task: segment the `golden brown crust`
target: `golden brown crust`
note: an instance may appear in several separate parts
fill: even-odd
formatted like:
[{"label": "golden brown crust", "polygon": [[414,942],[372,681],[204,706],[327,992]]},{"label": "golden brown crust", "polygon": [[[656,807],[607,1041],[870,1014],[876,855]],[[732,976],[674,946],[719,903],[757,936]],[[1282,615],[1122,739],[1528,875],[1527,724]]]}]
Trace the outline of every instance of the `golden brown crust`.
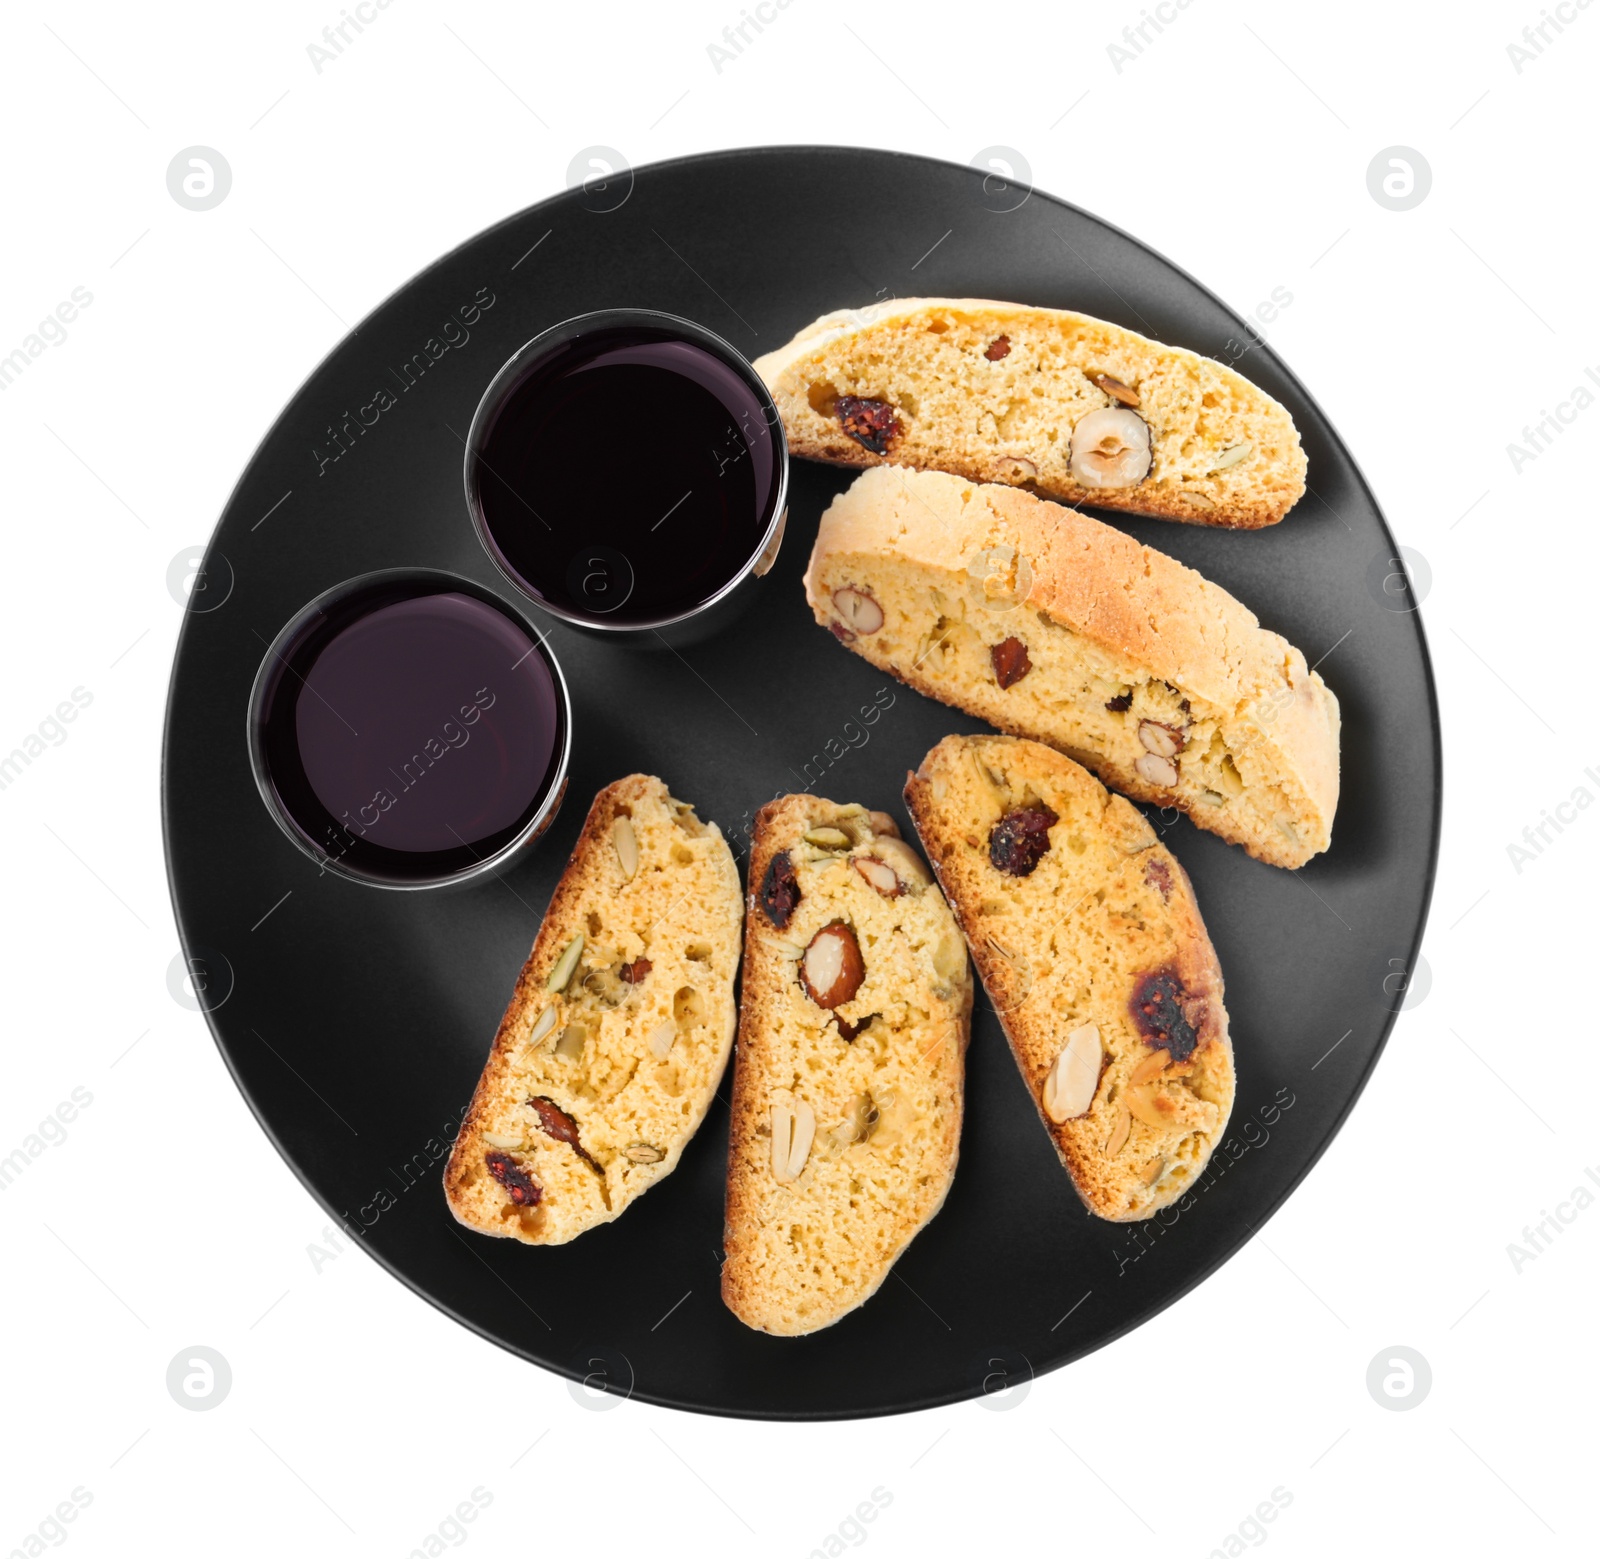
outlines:
[{"label": "golden brown crust", "polygon": [[[958,919],[1035,1106],[1076,1189],[1092,1213],[1115,1222],[1142,1219],[1175,1201],[1193,1184],[1225,1130],[1234,1095],[1233,1059],[1220,969],[1187,875],[1132,806],[1105,791],[1086,770],[1041,744],[1004,737],[949,737],[938,744],[906,782],[906,801],[932,866]],[[1075,1027],[1095,1024],[1105,1063],[1088,1113],[1059,1123],[1048,1116],[1042,1100],[1047,1076]],[[1195,1036],[1193,1051],[1154,1077],[1132,1082],[1138,1068],[1160,1053],[1139,1026],[1130,1005],[1151,979],[1170,977]],[[1057,813],[1048,848],[1030,875],[1012,876],[997,869],[988,854],[992,828],[1008,811],[1042,803]],[[1110,1152],[1131,1098],[1143,1113]],[[1142,1116],[1172,1120],[1164,1129]]]},{"label": "golden brown crust", "polygon": [[[916,854],[867,812],[809,795],[789,795],[766,804],[756,817],[749,868],[743,985],[731,1113],[722,1292],[726,1305],[749,1326],[778,1335],[800,1335],[832,1324],[870,1298],[910,1239],[939,1210],[954,1174],[961,1130],[963,1058],[969,1032],[972,986],[954,920]],[[801,995],[794,953],[820,924],[842,917],[876,939],[866,952],[866,975],[857,997],[835,1010],[852,1025],[879,1013],[846,1042],[830,1018]],[[772,1164],[772,1109],[801,1101],[813,1110],[817,1129],[813,1149],[793,1184],[778,1183]],[[790,855],[803,894],[784,927],[776,927],[761,903],[769,867],[780,850]],[[888,860],[914,888],[892,901],[881,900],[846,864],[862,856]],[[869,1140],[840,1143],[850,1103],[866,1091],[881,1113]],[[806,831],[842,823],[854,841],[846,851],[814,849],[803,842]],[[900,926],[927,938],[946,934],[944,976],[934,968],[931,947],[916,948]],[[802,1228],[803,1248],[791,1246],[779,1221],[787,1217]]]},{"label": "golden brown crust", "polygon": [[[774,393],[795,455],[859,469],[893,463],[943,471],[977,482],[1010,482],[1056,500],[1216,527],[1252,529],[1278,523],[1304,492],[1306,460],[1289,411],[1236,371],[1199,354],[1155,342],[1132,331],[1073,312],[982,299],[913,298],[825,315],[755,365]],[[1087,377],[1101,370],[1139,389],[1140,412],[1153,433],[1154,462],[1146,480],[1128,488],[1085,487],[1073,479],[1066,460],[1068,437],[1079,416],[1121,403]],[[813,387],[825,385],[839,393],[884,400],[895,407],[900,429],[880,455],[845,433],[839,418],[814,404]],[[988,360],[983,345],[1005,335],[1009,348],[999,360]],[[1234,465],[1226,462],[1245,444],[1252,453]]]},{"label": "golden brown crust", "polygon": [[[1050,656],[1091,650],[1105,674],[1165,684],[1193,705],[1185,714],[1219,737],[1264,804],[1216,804],[1148,782],[1137,770],[1139,744],[1133,732],[1100,731],[1110,745],[1096,747],[1084,723],[1106,724],[1092,699],[1073,712],[1065,699],[1040,700],[1045,677],[1031,674],[1003,689],[981,659],[952,662],[944,643],[937,654],[918,653],[918,624],[892,612],[885,630],[847,634],[848,647],[929,696],[957,705],[1011,733],[1047,742],[1094,768],[1103,780],[1138,800],[1187,810],[1195,822],[1273,864],[1296,868],[1329,845],[1339,786],[1337,700],[1295,646],[1263,627],[1242,603],[1189,567],[1080,512],[999,485],[976,486],[948,474],[887,467],[860,477],[823,515],[804,585],[818,623],[844,627],[833,593],[840,585],[872,589],[903,576],[904,593],[936,586],[983,635],[1020,634],[1048,676]],[[1066,629],[1070,639],[1054,639],[1049,628]]]},{"label": "golden brown crust", "polygon": [[[739,949],[740,887],[732,855],[714,824],[704,824],[655,777],[635,774],[607,786],[595,798],[506,1008],[443,1176],[447,1202],[458,1220],[479,1232],[538,1244],[561,1243],[620,1214],[634,1199],[674,1169],[710,1104],[731,1050],[735,1018],[733,992]],[[490,1151],[505,1152],[541,1190],[538,1203],[521,1207],[485,1167]],[[614,988],[615,1001],[591,999],[585,980],[606,981],[609,968],[643,957],[652,965],[637,983]],[[566,1144],[543,1129],[531,1097],[555,1106],[576,1124],[579,1146]],[[566,946],[580,933],[586,938],[574,976],[558,994],[545,984]],[[625,816],[634,830],[640,861],[635,873],[624,874],[612,828]],[[686,1014],[664,1059],[650,1050],[649,1037],[682,1008]],[[555,1059],[554,1047],[569,1023],[585,1031],[578,1055]],[[659,1159],[635,1163],[626,1151],[642,1142],[661,1150]],[[535,1043],[536,1025],[550,1006],[556,1019]],[[689,921],[672,905],[688,895],[695,906]],[[699,992],[698,1008],[677,998],[684,988]]]}]

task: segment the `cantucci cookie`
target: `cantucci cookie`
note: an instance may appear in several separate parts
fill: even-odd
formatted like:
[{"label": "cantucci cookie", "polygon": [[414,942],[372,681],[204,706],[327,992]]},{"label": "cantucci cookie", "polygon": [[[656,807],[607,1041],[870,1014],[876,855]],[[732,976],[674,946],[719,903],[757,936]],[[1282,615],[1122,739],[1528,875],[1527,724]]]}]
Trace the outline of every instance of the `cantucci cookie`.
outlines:
[{"label": "cantucci cookie", "polygon": [[738,1048],[731,1117],[722,1292],[726,1304],[747,1325],[777,1335],[801,1335],[832,1324],[872,1295],[911,1239],[941,1206],[954,1174],[962,1118],[964,1058],[973,991],[961,935],[926,867],[886,815],[805,795],[790,795],[761,808],[753,835]]},{"label": "cantucci cookie", "polygon": [[816,619],[858,654],[926,694],[986,719],[1000,729],[1048,743],[1095,771],[1104,782],[1140,801],[1180,808],[1202,827],[1272,864],[1296,868],[1329,846],[1339,784],[1339,703],[1297,648],[1262,626],[1245,606],[1192,569],[1085,515],[1004,486],[976,485],[950,475],[885,467],[862,474],[823,514],[804,584]]},{"label": "cantucci cookie", "polygon": [[613,783],[597,795],[516,986],[446,1168],[444,1188],[453,1214],[470,1228],[535,1244],[559,1244],[611,1219],[672,1170],[703,1118],[724,1073],[735,1029],[734,985],[740,950],[742,895],[732,852],[714,823],[704,823],[657,778],[635,774]]},{"label": "cantucci cookie", "polygon": [[1279,522],[1305,490],[1306,459],[1288,410],[1231,368],[1187,350],[1160,344],[1118,326],[1073,312],[977,299],[916,298],[826,315],[755,364],[774,395],[794,454],[853,467],[892,463],[949,472],[976,481],[1008,483],[1059,499],[1211,526],[1255,528]]},{"label": "cantucci cookie", "polygon": [[1235,1083],[1221,973],[1186,874],[1134,807],[1107,792],[1085,769],[1039,743],[999,736],[951,737],[938,743],[906,785],[908,806],[933,868],[961,925],[1022,1074],[1073,1184],[1092,1213],[1115,1222],[1145,1218],[1179,1198],[1201,1172],[1229,1121]]}]

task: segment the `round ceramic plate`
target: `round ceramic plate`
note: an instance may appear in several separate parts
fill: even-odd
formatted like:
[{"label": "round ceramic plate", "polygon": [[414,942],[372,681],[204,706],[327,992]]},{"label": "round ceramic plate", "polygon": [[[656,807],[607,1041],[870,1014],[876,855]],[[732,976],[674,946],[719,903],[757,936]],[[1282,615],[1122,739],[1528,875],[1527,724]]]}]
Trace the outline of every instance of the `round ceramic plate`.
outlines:
[{"label": "round ceramic plate", "polygon": [[[1440,739],[1428,655],[1394,542],[1357,468],[1317,406],[1266,345],[1204,288],[1139,243],[1062,201],[956,165],[864,149],[786,148],[715,154],[644,168],[536,205],[462,245],[387,300],[318,367],[266,437],[220,518],[176,653],[165,742],[164,819],[177,918],[218,1046],[265,1131],[317,1198],[392,1273],[460,1322],[530,1361],[607,1390],[682,1408],[770,1418],[846,1417],[920,1408],[973,1396],[1068,1363],[1160,1313],[1242,1247],[1323,1152],[1362,1089],[1411,982],[1434,870],[1440,809]],[[245,707],[264,648],[302,604],[351,575],[406,564],[453,569],[505,594],[462,502],[462,444],[482,389],[508,355],[545,327],[583,311],[630,304],[691,317],[755,357],[831,309],[907,295],[978,296],[1075,309],[1232,363],[1290,408],[1308,452],[1311,490],[1281,525],[1247,534],[1116,516],[1110,522],[1204,572],[1317,662],[1343,707],[1343,787],[1332,850],[1297,873],[1267,867],[1171,815],[1150,815],[1191,875],[1224,970],[1240,1086],[1229,1132],[1195,1193],[1146,1224],[1110,1225],[1085,1213],[1039,1123],[992,1011],[980,994],[969,1054],[966,1128],[952,1194],[873,1299],[833,1328],[803,1339],[774,1339],[741,1326],[719,1299],[727,1086],[676,1171],[621,1218],[561,1248],[537,1249],[464,1231],[446,1211],[442,1161],[592,793],[628,771],[654,772],[721,826],[744,862],[752,814],[774,794],[800,789],[891,811],[911,834],[900,797],[906,773],[941,736],[982,726],[889,680],[814,626],[799,583],[820,513],[853,473],[796,461],[786,541],[759,608],[720,636],[682,653],[629,648],[552,627],[574,700],[574,755],[567,805],[535,854],[504,877],[438,893],[387,893],[316,872],[262,807],[245,749]]]}]

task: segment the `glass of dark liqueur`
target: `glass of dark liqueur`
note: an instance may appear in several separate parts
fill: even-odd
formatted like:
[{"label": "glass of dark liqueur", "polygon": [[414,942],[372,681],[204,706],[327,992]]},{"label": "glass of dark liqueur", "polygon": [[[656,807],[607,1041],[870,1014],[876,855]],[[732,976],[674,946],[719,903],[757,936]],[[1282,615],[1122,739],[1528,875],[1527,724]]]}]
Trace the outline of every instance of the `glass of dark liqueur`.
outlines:
[{"label": "glass of dark liqueur", "polygon": [[264,801],[289,838],[328,872],[386,888],[417,889],[466,881],[520,857],[552,822],[565,790],[571,735],[570,701],[559,665],[534,628],[490,591],[465,578],[435,570],[391,569],[350,580],[312,601],[280,632],[258,671],[249,706],[248,735],[252,768]]},{"label": "glass of dark liqueur", "polygon": [[776,558],[786,517],[787,448],[776,406],[751,364],[723,339],[688,320],[648,310],[618,309],[577,316],[527,342],[499,371],[480,400],[467,441],[464,474],[467,504],[482,543],[508,580],[543,610],[584,630],[648,644],[691,642],[719,630],[747,607]]}]

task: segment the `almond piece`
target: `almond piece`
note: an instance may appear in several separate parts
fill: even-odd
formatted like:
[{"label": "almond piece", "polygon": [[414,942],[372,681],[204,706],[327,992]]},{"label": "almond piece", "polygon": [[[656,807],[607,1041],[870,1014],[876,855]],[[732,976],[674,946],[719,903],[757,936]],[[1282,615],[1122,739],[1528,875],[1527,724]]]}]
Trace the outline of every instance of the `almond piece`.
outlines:
[{"label": "almond piece", "polygon": [[1172,727],[1148,720],[1142,720],[1137,730],[1141,744],[1147,752],[1169,759],[1177,757],[1187,744],[1182,732]]},{"label": "almond piece", "polygon": [[631,818],[619,815],[614,821],[612,827],[612,837],[625,881],[631,881],[637,872],[639,864],[639,851],[636,836]]},{"label": "almond piece", "polygon": [[1066,1044],[1047,1073],[1042,1090],[1042,1101],[1048,1118],[1058,1123],[1081,1116],[1092,1106],[1101,1071],[1102,1047],[1098,1026],[1085,1022],[1068,1033]]},{"label": "almond piece", "polygon": [[1172,759],[1147,751],[1140,754],[1134,764],[1135,772],[1143,779],[1152,784],[1168,787],[1176,786],[1178,779],[1178,769]]},{"label": "almond piece", "polygon": [[569,1146],[578,1157],[604,1179],[604,1169],[581,1143],[579,1124],[572,1115],[547,1096],[534,1096],[525,1101],[537,1114],[542,1132],[553,1140]]},{"label": "almond piece", "polygon": [[1165,1166],[1164,1156],[1156,1155],[1143,1167],[1143,1174],[1144,1184],[1148,1187],[1153,1186],[1160,1177]]},{"label": "almond piece", "polygon": [[772,1138],[772,1162],[774,1178],[781,1183],[791,1183],[798,1178],[804,1168],[815,1138],[815,1113],[806,1101],[796,1101],[791,1107],[775,1103],[771,1108]]},{"label": "almond piece", "polygon": [[1243,462],[1253,453],[1253,442],[1245,441],[1224,449],[1218,457],[1209,474],[1226,470]]},{"label": "almond piece", "polygon": [[1090,374],[1091,381],[1101,390],[1122,406],[1136,409],[1140,404],[1140,396],[1134,389],[1112,375],[1103,372]]},{"label": "almond piece", "polygon": [[884,620],[883,610],[870,592],[858,587],[844,586],[832,591],[832,604],[848,629],[858,635],[871,634],[882,627]]},{"label": "almond piece", "polygon": [[1105,1156],[1112,1158],[1116,1157],[1128,1140],[1131,1128],[1131,1116],[1126,1104],[1119,1103],[1116,1107],[1111,1130],[1104,1149]]},{"label": "almond piece", "polygon": [[650,1034],[647,1042],[651,1053],[655,1060],[664,1061],[670,1052],[678,1033],[678,1027],[672,1020],[661,1022]]},{"label": "almond piece", "polygon": [[793,1108],[793,1123],[791,1144],[787,1164],[787,1175],[789,1180],[797,1179],[804,1168],[815,1138],[816,1122],[814,1110],[810,1104],[802,1100],[796,1102]]},{"label": "almond piece", "polygon": [[872,841],[872,856],[889,864],[904,888],[927,887],[932,880],[924,862],[915,849],[897,837],[879,836]]},{"label": "almond piece", "polygon": [[888,813],[880,810],[873,810],[867,813],[872,832],[876,836],[884,836],[895,839],[900,838],[900,831],[896,822]]},{"label": "almond piece", "polygon": [[788,1173],[788,1167],[794,1127],[794,1113],[790,1108],[776,1103],[771,1106],[771,1153],[773,1176],[782,1184],[795,1178]]},{"label": "almond piece", "polygon": [[1136,1087],[1129,1087],[1122,1096],[1127,1107],[1134,1118],[1158,1131],[1168,1131],[1173,1125],[1173,1106],[1157,1085],[1146,1084]]},{"label": "almond piece", "polygon": [[1153,1080],[1167,1067],[1170,1061],[1170,1054],[1164,1050],[1157,1050],[1145,1058],[1133,1071],[1128,1079],[1130,1086],[1137,1086]]},{"label": "almond piece", "polygon": [[885,862],[872,856],[858,856],[851,861],[854,869],[869,885],[886,898],[897,897],[904,893],[904,886],[892,868]]},{"label": "almond piece", "polygon": [[849,1002],[856,994],[864,979],[865,971],[858,941],[852,928],[842,920],[835,920],[818,931],[808,944],[800,964],[800,981],[808,996],[817,1006],[830,1010]]}]

